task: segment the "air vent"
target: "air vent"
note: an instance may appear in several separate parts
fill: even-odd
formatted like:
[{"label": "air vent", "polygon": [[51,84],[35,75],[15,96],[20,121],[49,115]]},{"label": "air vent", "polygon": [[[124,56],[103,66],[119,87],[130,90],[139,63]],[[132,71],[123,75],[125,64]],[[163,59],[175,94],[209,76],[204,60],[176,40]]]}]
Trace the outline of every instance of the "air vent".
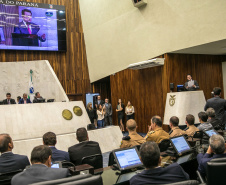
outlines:
[{"label": "air vent", "polygon": [[166,59],[162,58],[154,58],[156,59],[151,59],[149,60],[136,63],[130,64],[128,67],[128,69],[131,69],[136,70],[148,68],[153,67],[160,66],[164,65],[164,60]]}]

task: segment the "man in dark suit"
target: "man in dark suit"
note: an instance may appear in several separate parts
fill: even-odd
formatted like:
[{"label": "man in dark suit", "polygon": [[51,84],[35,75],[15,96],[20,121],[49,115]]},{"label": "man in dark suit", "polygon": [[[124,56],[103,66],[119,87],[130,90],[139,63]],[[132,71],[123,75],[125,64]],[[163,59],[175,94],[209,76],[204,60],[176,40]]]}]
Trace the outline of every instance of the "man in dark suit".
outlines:
[{"label": "man in dark suit", "polygon": [[33,103],[30,101],[31,100],[27,98],[27,94],[25,92],[23,95],[23,98],[20,99],[19,104],[22,104]]},{"label": "man in dark suit", "polygon": [[212,159],[217,158],[225,158],[226,156],[225,146],[225,142],[224,138],[220,135],[212,135],[209,140],[209,147],[206,153],[207,154],[198,154],[197,156],[197,160],[199,165],[198,167],[198,171],[204,176],[206,175],[207,163],[208,162]]},{"label": "man in dark suit", "polygon": [[175,163],[172,164],[164,168],[160,167],[161,162],[160,151],[158,145],[154,142],[149,141],[141,145],[140,152],[140,156],[141,160],[145,167],[145,170],[132,177],[130,180],[130,185],[134,185],[153,184],[168,184],[182,181],[189,180],[189,176],[182,168],[179,164]]},{"label": "man in dark suit", "polygon": [[31,160],[32,166],[24,171],[16,175],[12,178],[11,183],[13,185],[26,185],[40,182],[44,181],[53,180],[64,178],[71,175],[70,174],[67,168],[59,168],[58,169],[54,168],[50,168],[51,166],[51,157],[52,153],[50,148],[49,147],[44,145],[42,145],[35,147],[32,151],[31,156]]},{"label": "man in dark suit", "polygon": [[13,172],[11,171],[21,170],[25,169],[26,166],[30,165],[29,161],[27,156],[15,154],[12,153],[13,146],[13,142],[11,137],[7,134],[0,134],[0,150],[1,154],[0,159],[0,173]]},{"label": "man in dark suit", "polygon": [[94,141],[89,141],[89,139],[88,134],[86,129],[82,127],[82,128],[77,129],[76,133],[77,139],[79,142],[80,143],[73,146],[69,147],[68,152],[69,152],[70,160],[74,165],[80,165],[82,161],[82,158],[85,157],[92,155],[98,154],[102,154],[101,150],[98,143]]},{"label": "man in dark suit", "polygon": [[105,99],[105,105],[104,103],[105,107],[105,115],[104,113],[105,125],[107,126],[108,125],[112,125],[112,107],[111,102],[110,104],[108,98]]},{"label": "man in dark suit", "polygon": [[103,106],[104,102],[105,101],[101,100],[101,96],[99,95],[98,94],[97,99],[94,103],[94,108],[97,109],[97,107],[99,104]]},{"label": "man in dark suit", "polygon": [[56,134],[52,132],[48,132],[43,135],[43,144],[49,146],[52,152],[52,161],[62,161],[67,160],[65,161],[70,161],[69,155],[68,152],[63,151],[56,149],[55,144],[56,146],[57,141],[56,136]]},{"label": "man in dark suit", "polygon": [[9,93],[6,94],[6,98],[7,99],[3,100],[3,104],[16,104],[15,100],[13,99],[11,99],[11,94]]},{"label": "man in dark suit", "polygon": [[209,108],[211,107],[212,108],[215,110],[216,118],[220,120],[221,121],[223,121],[223,119],[226,109],[226,100],[225,100],[220,97],[221,95],[221,88],[219,87],[214,87],[213,91],[214,97],[210,99],[208,99],[204,108],[205,111]]},{"label": "man in dark suit", "polygon": [[33,102],[34,103],[39,103],[39,101],[44,100],[38,91],[37,93],[36,91],[35,96]]},{"label": "man in dark suit", "polygon": [[[215,117],[216,115],[215,114],[215,110],[213,108],[208,108],[206,111],[207,116],[208,114],[208,122],[212,125],[214,129],[218,130],[221,129],[221,121]],[[223,128],[222,128],[223,130],[225,129]]]},{"label": "man in dark suit", "polygon": [[187,76],[187,82],[185,84],[185,88],[189,91],[194,91],[198,89],[199,89],[199,85],[197,81],[192,79],[192,77],[189,73]]},{"label": "man in dark suit", "polygon": [[[14,33],[19,34],[27,34],[32,36],[37,35],[37,34],[40,29],[39,25],[36,24],[30,21],[32,21],[32,13],[31,11],[27,9],[23,9],[22,11],[22,15],[23,21],[19,23],[15,28],[14,26]],[[42,41],[40,42],[44,42],[46,41],[46,37],[44,33],[43,35],[39,36],[38,36],[35,38],[31,39],[28,43],[22,42],[23,40],[20,41],[19,45],[25,45],[27,44],[31,46],[39,46],[38,40]]]}]

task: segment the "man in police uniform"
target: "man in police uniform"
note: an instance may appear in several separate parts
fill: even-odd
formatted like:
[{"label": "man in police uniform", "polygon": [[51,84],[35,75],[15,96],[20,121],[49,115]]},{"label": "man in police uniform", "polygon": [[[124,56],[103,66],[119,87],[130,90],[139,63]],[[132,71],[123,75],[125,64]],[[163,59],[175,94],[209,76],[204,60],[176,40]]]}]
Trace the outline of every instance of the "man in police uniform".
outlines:
[{"label": "man in police uniform", "polygon": [[161,141],[165,139],[169,139],[170,138],[169,134],[162,129],[162,121],[160,117],[158,116],[153,116],[151,119],[151,126],[149,126],[149,131],[145,137],[146,141],[155,141],[156,143],[160,143]]},{"label": "man in police uniform", "polygon": [[179,118],[175,116],[172,116],[169,121],[169,125],[171,129],[171,131],[169,133],[170,137],[174,137],[178,136],[186,134],[184,133],[186,132],[182,130],[178,127],[179,123]]},{"label": "man in police uniform", "polygon": [[187,128],[185,130],[185,134],[191,137],[193,136],[196,131],[199,131],[199,129],[194,125],[195,121],[195,117],[193,115],[189,114],[186,116],[186,121],[185,122],[187,126]]},{"label": "man in police uniform", "polygon": [[129,133],[129,135],[124,137],[122,140],[120,148],[127,148],[132,147],[137,145],[141,145],[142,143],[146,142],[146,140],[136,132],[137,125],[135,121],[136,120],[131,119],[127,121],[126,126],[127,129]]}]

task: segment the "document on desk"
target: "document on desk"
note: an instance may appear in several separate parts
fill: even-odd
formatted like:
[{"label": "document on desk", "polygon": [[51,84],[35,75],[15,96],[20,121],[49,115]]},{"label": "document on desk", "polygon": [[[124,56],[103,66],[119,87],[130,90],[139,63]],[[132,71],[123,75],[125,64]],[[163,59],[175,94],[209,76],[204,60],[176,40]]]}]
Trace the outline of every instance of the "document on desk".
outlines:
[{"label": "document on desk", "polygon": [[192,80],[191,79],[188,83],[188,87],[192,87],[194,85],[194,81]]}]

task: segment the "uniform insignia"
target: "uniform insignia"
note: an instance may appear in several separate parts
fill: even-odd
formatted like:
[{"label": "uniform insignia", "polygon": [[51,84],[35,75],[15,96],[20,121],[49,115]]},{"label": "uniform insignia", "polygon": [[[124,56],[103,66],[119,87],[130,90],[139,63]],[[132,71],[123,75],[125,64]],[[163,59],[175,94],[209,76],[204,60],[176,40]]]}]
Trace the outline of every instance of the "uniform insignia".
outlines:
[{"label": "uniform insignia", "polygon": [[131,139],[130,136],[126,136],[121,139],[123,140],[130,140]]}]

